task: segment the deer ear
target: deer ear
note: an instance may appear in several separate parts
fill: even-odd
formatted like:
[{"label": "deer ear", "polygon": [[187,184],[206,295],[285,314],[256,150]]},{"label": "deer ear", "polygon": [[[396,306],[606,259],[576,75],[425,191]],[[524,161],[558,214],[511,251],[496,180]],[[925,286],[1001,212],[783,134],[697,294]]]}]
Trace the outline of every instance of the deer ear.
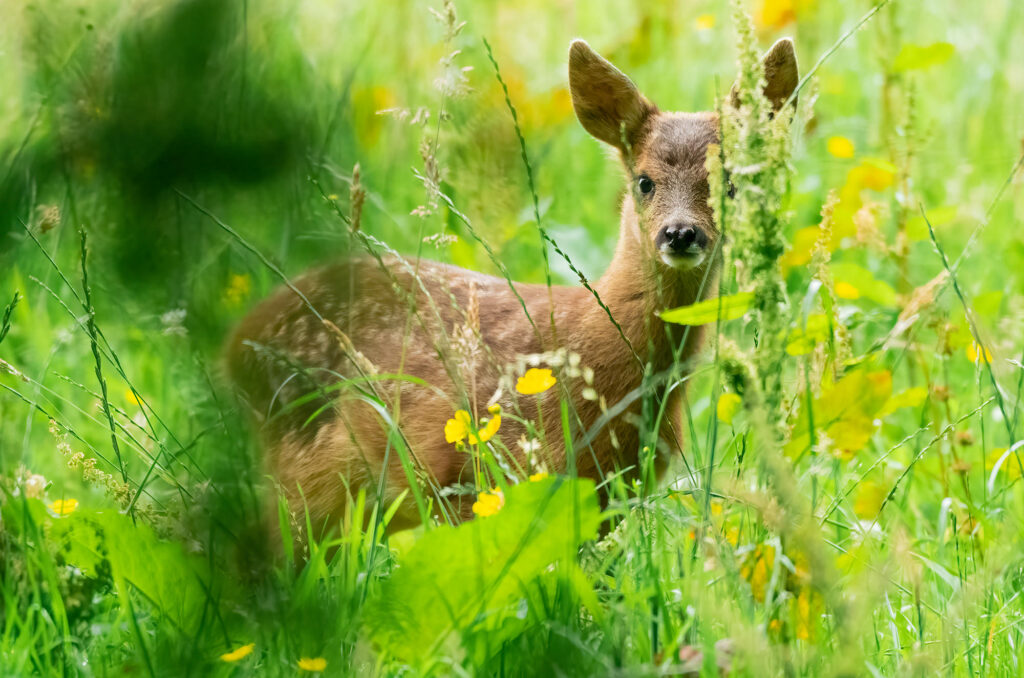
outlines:
[{"label": "deer ear", "polygon": [[644,122],[649,115],[658,109],[642,96],[634,84],[612,64],[598,54],[583,40],[574,40],[570,46],[569,59],[569,79],[572,101],[577,117],[584,128],[596,138],[617,148],[623,149],[622,127],[625,126],[625,138],[628,144],[634,144]]},{"label": "deer ear", "polygon": [[[775,111],[780,109],[794,92],[798,83],[798,68],[793,43],[790,38],[782,38],[775,43],[764,56],[763,61],[765,84],[763,92],[765,96],[772,104]],[[731,100],[734,106],[739,106],[738,89],[734,84],[731,94]]]}]

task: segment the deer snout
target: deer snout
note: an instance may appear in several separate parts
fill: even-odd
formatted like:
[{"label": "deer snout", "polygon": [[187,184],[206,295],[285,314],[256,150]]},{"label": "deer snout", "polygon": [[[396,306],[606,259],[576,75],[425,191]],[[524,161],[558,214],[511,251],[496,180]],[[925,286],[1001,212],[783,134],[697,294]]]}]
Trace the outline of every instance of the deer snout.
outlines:
[{"label": "deer snout", "polygon": [[707,244],[708,238],[702,230],[691,224],[681,223],[676,223],[665,227],[659,235],[659,247],[663,252],[677,255],[696,254],[702,251]]}]

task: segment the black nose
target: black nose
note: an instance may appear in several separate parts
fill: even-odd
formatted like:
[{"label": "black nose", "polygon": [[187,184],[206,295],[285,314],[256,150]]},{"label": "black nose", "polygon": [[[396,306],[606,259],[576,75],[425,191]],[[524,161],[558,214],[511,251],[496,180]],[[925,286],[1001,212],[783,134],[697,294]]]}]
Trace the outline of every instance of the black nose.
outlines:
[{"label": "black nose", "polygon": [[706,244],[707,238],[705,234],[694,226],[685,224],[675,224],[666,228],[665,234],[667,242],[672,250],[677,253],[685,253],[695,245],[699,248],[703,248]]}]

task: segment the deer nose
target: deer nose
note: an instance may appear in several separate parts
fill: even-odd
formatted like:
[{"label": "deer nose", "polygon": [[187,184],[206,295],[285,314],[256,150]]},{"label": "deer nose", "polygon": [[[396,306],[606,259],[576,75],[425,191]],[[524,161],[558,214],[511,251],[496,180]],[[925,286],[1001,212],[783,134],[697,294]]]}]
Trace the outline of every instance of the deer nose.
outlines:
[{"label": "deer nose", "polygon": [[667,243],[673,252],[681,254],[686,253],[695,247],[698,249],[703,249],[707,242],[707,236],[693,225],[679,223],[667,227],[665,232]]}]

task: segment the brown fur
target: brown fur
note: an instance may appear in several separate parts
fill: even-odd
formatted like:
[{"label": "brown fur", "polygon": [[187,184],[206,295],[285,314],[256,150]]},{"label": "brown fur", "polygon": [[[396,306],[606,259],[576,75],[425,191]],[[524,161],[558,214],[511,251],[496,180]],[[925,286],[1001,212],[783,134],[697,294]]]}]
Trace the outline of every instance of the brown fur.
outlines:
[{"label": "brown fur", "polygon": [[[538,329],[534,331],[505,280],[434,262],[411,263],[391,256],[381,263],[371,258],[341,261],[307,273],[294,283],[315,310],[347,335],[351,347],[319,319],[293,290],[284,287],[256,308],[236,330],[226,352],[229,373],[262,422],[270,467],[294,509],[306,504],[316,526],[338,517],[350,493],[363,486],[374,495],[388,445],[388,426],[354,387],[327,392],[329,386],[375,368],[381,373],[401,373],[424,380],[429,386],[386,380],[375,382],[377,392],[398,415],[400,428],[418,463],[438,487],[472,481],[470,456],[444,441],[444,423],[463,404],[460,394],[472,390],[470,409],[480,416],[498,387],[503,368],[519,356],[565,347],[594,370],[594,388],[612,406],[641,384],[642,369],[591,292],[576,286],[515,285]],[[683,338],[684,328],[660,322],[655,311],[697,302],[702,279],[712,289],[712,276],[706,276],[718,235],[709,204],[704,155],[718,137],[717,118],[711,113],[663,113],[641,96],[630,80],[579,40],[570,49],[570,82],[574,106],[582,125],[596,137],[618,148],[629,178],[621,210],[619,243],[607,272],[593,285],[642,360],[657,372],[671,366],[673,349]],[[587,449],[576,450],[578,473],[588,477],[637,465],[639,440],[627,416],[638,411],[636,402],[603,428]],[[671,224],[690,224],[706,236],[705,256],[693,266],[667,264],[656,244]],[[532,415],[536,397],[548,429],[548,454],[558,471],[567,467],[560,428],[560,390],[553,389],[540,396],[517,396],[526,416]],[[479,329],[485,347],[467,373],[451,343],[454,329],[466,325],[474,294],[479,303]],[[588,432],[602,414],[596,402],[581,398],[582,383],[574,379],[571,396],[580,420],[574,433]],[[393,448],[388,460],[385,499],[392,499],[409,483]],[[499,434],[513,453],[524,427],[505,416]],[[694,357],[701,343],[699,327],[687,334],[682,359]],[[418,520],[408,500],[391,527],[413,524]],[[670,421],[679,430],[679,388],[669,396]],[[642,175],[654,182],[655,190],[643,197],[633,183]],[[499,402],[507,413],[516,408],[515,395],[506,390]],[[679,448],[669,425],[662,433],[669,449]],[[455,510],[465,519],[471,501],[465,500]],[[332,403],[310,421],[318,409],[333,398]]]}]

